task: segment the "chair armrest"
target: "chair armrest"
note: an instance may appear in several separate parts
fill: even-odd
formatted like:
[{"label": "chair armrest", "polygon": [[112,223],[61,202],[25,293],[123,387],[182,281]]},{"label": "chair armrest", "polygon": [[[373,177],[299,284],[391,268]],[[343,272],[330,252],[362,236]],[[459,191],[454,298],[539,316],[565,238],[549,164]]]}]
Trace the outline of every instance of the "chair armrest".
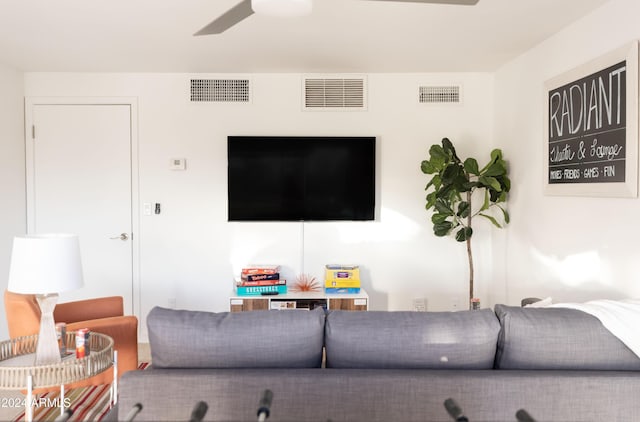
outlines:
[{"label": "chair armrest", "polygon": [[114,341],[114,350],[118,350],[118,373],[121,374],[127,371],[136,369],[138,365],[138,340],[137,336],[138,326],[138,319],[134,316],[119,316],[92,320],[75,322],[71,324],[67,324],[67,332],[71,332],[83,328],[89,328],[90,331],[104,334],[110,336]]},{"label": "chair armrest", "polygon": [[57,322],[73,323],[79,321],[84,321],[103,318],[122,316],[124,315],[123,298],[119,296],[106,297],[91,299],[62,303],[57,304],[54,311],[54,320]]}]

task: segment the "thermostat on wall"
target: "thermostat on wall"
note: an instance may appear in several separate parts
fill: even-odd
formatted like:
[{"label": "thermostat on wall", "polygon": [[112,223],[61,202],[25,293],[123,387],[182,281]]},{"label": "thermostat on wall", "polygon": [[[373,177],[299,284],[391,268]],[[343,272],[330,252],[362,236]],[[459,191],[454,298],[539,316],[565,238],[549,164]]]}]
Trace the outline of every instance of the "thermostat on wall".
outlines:
[{"label": "thermostat on wall", "polygon": [[182,158],[172,158],[170,161],[170,169],[173,170],[185,170],[186,168],[186,159]]}]

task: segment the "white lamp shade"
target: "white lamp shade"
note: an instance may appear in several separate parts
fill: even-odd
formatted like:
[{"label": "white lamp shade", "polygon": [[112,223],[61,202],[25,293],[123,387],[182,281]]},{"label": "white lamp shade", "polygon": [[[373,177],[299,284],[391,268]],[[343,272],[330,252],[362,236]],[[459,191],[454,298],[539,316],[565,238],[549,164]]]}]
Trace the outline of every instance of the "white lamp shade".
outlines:
[{"label": "white lamp shade", "polygon": [[34,234],[14,237],[9,275],[8,290],[15,293],[30,294],[43,294],[58,293],[83,287],[83,279],[78,237],[71,234]]},{"label": "white lamp shade", "polygon": [[312,0],[251,0],[251,7],[255,13],[271,16],[285,17],[294,16],[300,16],[309,14],[312,10]]}]

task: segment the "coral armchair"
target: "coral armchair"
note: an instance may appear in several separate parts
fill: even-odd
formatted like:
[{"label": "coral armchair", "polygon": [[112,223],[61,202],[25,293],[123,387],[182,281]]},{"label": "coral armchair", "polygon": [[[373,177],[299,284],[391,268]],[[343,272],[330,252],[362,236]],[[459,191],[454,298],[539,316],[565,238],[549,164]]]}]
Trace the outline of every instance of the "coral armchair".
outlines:
[{"label": "coral armchair", "polygon": [[[124,316],[123,298],[119,296],[112,296],[57,304],[54,311],[54,319],[56,323],[65,321],[68,333],[81,328],[88,328],[92,331],[108,335],[114,340],[114,348],[118,353],[118,375],[127,371],[136,369],[138,364],[138,341],[137,337],[138,321],[136,316]],[[11,338],[35,334],[39,333],[40,319],[40,310],[35,295],[13,293],[6,290],[4,295],[5,309],[9,332]],[[86,382],[76,383],[71,386],[108,383],[112,382],[112,372],[108,371],[91,378]]]}]

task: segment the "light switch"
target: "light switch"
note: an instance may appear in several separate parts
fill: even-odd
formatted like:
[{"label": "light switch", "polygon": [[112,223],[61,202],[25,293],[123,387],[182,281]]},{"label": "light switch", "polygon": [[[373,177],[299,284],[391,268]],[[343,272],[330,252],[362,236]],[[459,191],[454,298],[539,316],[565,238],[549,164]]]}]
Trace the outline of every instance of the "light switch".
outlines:
[{"label": "light switch", "polygon": [[152,207],[151,203],[144,203],[143,206],[143,215],[148,216],[152,215]]}]

